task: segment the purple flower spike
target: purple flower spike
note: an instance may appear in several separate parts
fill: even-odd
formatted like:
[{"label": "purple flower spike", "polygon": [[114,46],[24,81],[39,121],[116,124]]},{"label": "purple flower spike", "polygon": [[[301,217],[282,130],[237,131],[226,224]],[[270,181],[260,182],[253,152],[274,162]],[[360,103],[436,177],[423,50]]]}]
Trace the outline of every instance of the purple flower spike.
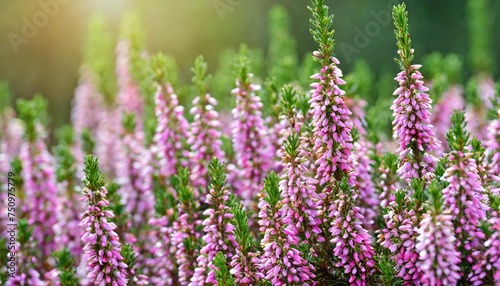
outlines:
[{"label": "purple flower spike", "polygon": [[111,221],[115,215],[108,209],[109,203],[106,198],[108,190],[103,186],[103,175],[99,172],[98,165],[98,161],[91,156],[85,157],[85,171],[86,177],[83,181],[87,187],[84,190],[85,197],[88,203],[88,207],[86,211],[82,216],[81,227],[85,229],[81,236],[82,241],[85,245],[83,249],[87,263],[88,273],[87,278],[94,283],[99,283],[99,285],[114,286],[122,286],[127,285],[127,270],[128,266],[123,262],[123,258],[120,253],[121,249],[120,239],[115,231],[116,225]]},{"label": "purple flower spike", "polygon": [[439,149],[440,143],[435,134],[430,123],[431,100],[429,96],[426,92],[428,88],[424,86],[423,77],[419,71],[420,65],[411,65],[408,69],[399,73],[395,80],[399,83],[399,87],[394,93],[397,97],[394,101],[391,109],[395,118],[393,122],[394,128],[394,135],[400,147],[396,150],[399,154],[401,166],[398,172],[408,183],[413,178],[421,178],[428,179],[432,177],[432,173],[436,165],[436,158],[429,153]]}]

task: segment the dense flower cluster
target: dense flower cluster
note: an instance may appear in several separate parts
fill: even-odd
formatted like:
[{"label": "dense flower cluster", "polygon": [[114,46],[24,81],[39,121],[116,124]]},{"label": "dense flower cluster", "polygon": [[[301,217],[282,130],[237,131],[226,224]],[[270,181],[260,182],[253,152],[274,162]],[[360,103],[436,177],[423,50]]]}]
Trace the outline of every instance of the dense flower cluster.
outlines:
[{"label": "dense flower cluster", "polygon": [[[370,105],[370,98],[359,98],[373,86],[368,75],[357,70],[343,79],[339,61],[334,55],[333,21],[324,0],[311,0],[311,34],[319,46],[312,59],[299,66],[276,68],[259,66],[261,54],[244,47],[239,50],[236,81],[229,71],[234,61],[222,62],[212,85],[203,57],[196,58],[191,86],[177,79],[176,68],[163,53],[151,56],[144,50],[134,24],[117,43],[116,62],[97,55],[87,55],[73,103],[71,125],[47,134],[48,118],[46,102],[41,96],[31,100],[19,100],[15,110],[8,107],[9,99],[0,83],[0,241],[0,285],[93,285],[218,286],[319,285],[494,285],[500,284],[500,129],[499,100],[489,75],[475,77],[465,89],[447,79],[429,93],[438,103],[431,114],[432,105],[411,45],[406,5],[395,5],[393,13],[401,72],[395,77],[399,85],[394,102]],[[9,250],[22,262],[10,274]],[[17,223],[17,235],[10,235],[5,228],[11,222]],[[452,112],[465,107],[473,124],[466,123],[464,112]],[[284,59],[292,58],[283,49],[274,49],[273,58],[282,50]],[[313,61],[319,62],[317,72],[311,72]],[[12,212],[12,198],[18,208]],[[396,117],[390,126],[390,113]]]},{"label": "dense flower cluster", "polygon": [[395,79],[399,83],[399,87],[394,93],[397,97],[391,108],[394,113],[394,135],[399,145],[398,152],[402,165],[398,172],[402,177],[409,181],[413,178],[430,178],[435,167],[436,163],[436,158],[429,153],[438,149],[440,144],[434,132],[430,123],[430,118],[431,100],[428,94],[424,93],[429,90],[424,86],[423,77],[419,71],[420,65],[412,65],[411,67],[399,73]]},{"label": "dense flower cluster", "polygon": [[116,225],[112,221],[114,214],[107,209],[109,203],[106,198],[107,194],[107,189],[102,184],[102,175],[98,174],[97,161],[87,156],[86,167],[86,187],[84,191],[88,203],[88,207],[82,218],[81,225],[84,230],[81,237],[82,241],[85,245],[83,249],[84,250],[89,272],[87,278],[91,281],[105,285],[127,285],[127,281],[126,269],[129,267],[123,262],[123,258],[120,253],[121,249],[120,239],[114,230],[116,229]]}]

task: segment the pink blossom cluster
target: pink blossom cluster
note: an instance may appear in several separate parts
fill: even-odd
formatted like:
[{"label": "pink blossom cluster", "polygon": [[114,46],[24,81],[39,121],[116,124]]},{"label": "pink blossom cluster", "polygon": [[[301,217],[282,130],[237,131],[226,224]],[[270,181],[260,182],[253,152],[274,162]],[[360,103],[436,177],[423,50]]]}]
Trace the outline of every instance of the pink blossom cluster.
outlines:
[{"label": "pink blossom cluster", "polygon": [[84,190],[86,198],[88,202],[88,207],[82,218],[81,225],[84,230],[81,237],[82,241],[85,245],[83,249],[87,260],[89,272],[87,278],[94,283],[99,283],[105,285],[112,285],[116,286],[127,285],[127,270],[128,266],[123,262],[123,258],[120,253],[121,249],[120,239],[114,230],[116,229],[116,225],[110,221],[115,217],[113,213],[106,209],[110,205],[106,198],[107,190],[104,186],[97,190],[92,190],[88,188]]},{"label": "pink blossom cluster", "polygon": [[436,158],[430,153],[439,149],[440,143],[435,134],[430,123],[431,100],[429,96],[426,92],[428,88],[424,86],[423,77],[419,70],[422,65],[412,65],[408,70],[404,70],[399,73],[395,79],[400,84],[394,93],[397,97],[394,101],[391,109],[395,118],[393,123],[394,135],[399,145],[398,151],[401,163],[398,173],[409,182],[412,178],[430,178],[435,167],[436,163]]}]

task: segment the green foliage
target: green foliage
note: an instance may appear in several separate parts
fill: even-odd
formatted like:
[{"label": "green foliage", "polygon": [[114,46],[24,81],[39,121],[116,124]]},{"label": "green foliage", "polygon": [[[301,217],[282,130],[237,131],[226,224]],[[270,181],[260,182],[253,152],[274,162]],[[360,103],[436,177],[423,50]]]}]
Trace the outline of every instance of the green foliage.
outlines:
[{"label": "green foliage", "polygon": [[412,198],[415,203],[416,209],[416,211],[418,211],[420,206],[425,202],[427,197],[426,188],[427,181],[423,179],[419,178],[415,178],[411,180],[410,185],[411,190],[413,191]]},{"label": "green foliage", "polygon": [[275,79],[273,78],[268,78],[264,83],[263,91],[261,97],[263,106],[262,107],[262,112],[264,117],[268,117],[271,116],[274,120],[278,121],[281,106],[277,103],[281,100],[280,99],[279,89]]},{"label": "green foliage", "polygon": [[210,178],[211,189],[212,188],[216,190],[216,191],[221,190],[225,187],[226,183],[226,177],[225,164],[221,163],[217,158],[213,158],[210,162],[208,166],[208,171]]},{"label": "green foliage", "polygon": [[436,167],[434,171],[436,178],[442,178],[447,168],[448,162],[448,160],[446,156],[443,156],[437,163]]},{"label": "green foliage", "polygon": [[208,82],[210,78],[208,74],[208,66],[204,59],[205,58],[201,55],[197,57],[195,61],[194,66],[191,70],[193,74],[192,81],[192,83],[196,86],[198,90],[200,95],[202,95],[202,100],[204,100],[204,96],[208,91],[208,86],[209,86]]},{"label": "green foliage", "polygon": [[109,208],[112,212],[114,214],[114,218],[111,220],[116,224],[117,228],[115,231],[118,233],[119,237],[124,237],[125,231],[129,229],[128,225],[130,217],[129,213],[126,210],[126,205],[122,203],[122,199],[119,193],[120,185],[112,181],[105,186],[108,191],[107,198],[109,202]]},{"label": "green foliage", "polygon": [[466,6],[467,20],[468,27],[469,57],[468,59],[472,68],[475,73],[479,73],[483,72],[487,73],[491,73],[495,67],[495,61],[491,59],[492,55],[494,54],[492,41],[494,17],[494,13],[492,7],[494,1],[484,0],[468,0]]},{"label": "green foliage", "polygon": [[75,259],[71,255],[68,249],[64,248],[63,250],[59,251],[54,254],[56,263],[56,267],[59,271],[59,280],[61,286],[70,286],[79,285],[79,281],[78,277],[76,273],[76,263]]},{"label": "green foliage", "polygon": [[231,286],[236,285],[235,280],[235,278],[230,274],[227,261],[226,255],[221,252],[218,252],[215,257],[214,259],[215,271],[215,275],[217,282],[218,285],[223,286]]},{"label": "green foliage", "polygon": [[255,245],[254,241],[250,234],[247,214],[240,203],[232,207],[232,211],[233,215],[232,223],[235,227],[235,238],[236,242],[240,245],[242,249],[244,254],[248,253]]},{"label": "green foliage", "polygon": [[98,158],[91,155],[85,155],[84,168],[85,177],[82,181],[86,187],[92,191],[99,191],[104,185],[104,174],[100,172]]},{"label": "green foliage", "polygon": [[67,181],[71,181],[75,178],[76,174],[76,161],[73,155],[70,145],[66,145],[62,143],[54,147],[54,152],[56,159],[56,173],[57,181],[60,182]]},{"label": "green foliage", "polygon": [[347,84],[345,85],[346,95],[353,97],[359,97],[364,99],[370,102],[375,102],[375,98],[373,98],[374,93],[372,89],[373,89],[374,76],[372,71],[367,61],[360,59],[355,61],[353,69],[345,78]]},{"label": "green foliage", "polygon": [[231,138],[227,136],[223,135],[221,136],[222,146],[222,151],[223,149],[225,156],[226,154],[226,159],[230,162],[234,159],[235,153],[235,151],[232,144],[232,138]]},{"label": "green foliage", "polygon": [[185,204],[189,204],[194,202],[194,197],[193,192],[189,185],[189,177],[190,171],[186,168],[179,168],[177,174],[173,176],[172,181],[172,185],[176,192],[177,192],[178,198],[180,203]]},{"label": "green foliage", "polygon": [[280,86],[295,80],[298,64],[298,57],[296,51],[296,44],[294,39],[289,32],[290,18],[286,9],[286,8],[280,5],[275,5],[269,12],[269,41],[268,64],[269,68],[268,72],[269,76],[275,79],[277,85]]},{"label": "green foliage", "polygon": [[281,88],[281,99],[280,103],[281,107],[281,114],[284,115],[290,120],[295,117],[296,113],[297,99],[297,93],[293,87],[292,85],[286,85]]},{"label": "green foliage", "polygon": [[398,273],[395,273],[396,265],[393,259],[392,260],[388,254],[383,253],[379,255],[375,256],[377,263],[379,271],[378,277],[382,286],[389,286],[402,285],[402,281],[395,275]]},{"label": "green foliage", "polygon": [[157,84],[163,85],[169,82],[173,86],[177,84],[178,80],[177,65],[174,58],[167,55],[163,53],[158,53],[155,55],[151,56],[148,65],[150,73],[154,75],[153,78],[154,82],[159,83]]},{"label": "green foliage", "polygon": [[292,133],[292,134],[288,136],[284,144],[285,153],[289,156],[291,160],[295,160],[297,157],[299,153],[300,143],[300,138],[298,134],[294,133]]},{"label": "green foliage", "polygon": [[25,138],[32,142],[42,135],[37,133],[39,132],[38,127],[39,125],[44,126],[48,123],[47,100],[40,95],[36,95],[32,100],[28,100],[18,99],[16,103],[17,103],[17,109],[20,119],[24,121],[25,127]]},{"label": "green foliage", "polygon": [[18,237],[18,241],[21,246],[24,246],[30,241],[32,234],[33,229],[31,228],[26,220],[27,219],[19,219],[18,224],[18,231],[17,235]]},{"label": "green foliage", "polygon": [[11,102],[12,96],[9,86],[7,82],[0,82],[0,114],[3,114],[5,110],[9,107]]},{"label": "green foliage", "polygon": [[88,129],[84,129],[81,134],[82,148],[82,150],[84,153],[89,155],[94,153],[96,143],[90,130]]},{"label": "green foliage", "polygon": [[440,179],[433,179],[430,183],[427,188],[428,199],[427,203],[427,207],[432,213],[437,215],[437,214],[441,213],[444,208],[444,200],[442,195],[443,185],[439,180]]},{"label": "green foliage", "polygon": [[126,132],[129,133],[133,133],[136,127],[136,117],[134,113],[125,113],[123,114],[122,115],[122,125]]},{"label": "green foliage", "polygon": [[238,77],[238,78],[241,82],[241,84],[245,86],[250,84],[250,80],[249,76],[250,72],[250,63],[248,57],[245,55],[240,55],[239,59],[236,66]]},{"label": "green foliage", "polygon": [[270,207],[274,209],[277,205],[280,200],[281,191],[279,189],[279,182],[280,180],[278,176],[275,172],[270,172],[266,177],[264,180],[264,187],[262,192],[263,198],[270,206]]},{"label": "green foliage", "polygon": [[167,215],[169,210],[176,210],[177,202],[175,198],[172,193],[168,191],[164,188],[160,186],[158,178],[154,178],[153,183],[154,181],[154,185],[153,192],[155,199],[155,205],[154,205],[156,216],[161,217]]},{"label": "green foliage", "polygon": [[311,6],[307,8],[312,12],[312,17],[310,20],[310,33],[312,34],[313,38],[319,46],[319,54],[315,56],[315,60],[321,62],[323,66],[327,65],[330,61],[330,57],[333,56],[334,46],[334,31],[332,28],[333,19],[333,15],[330,15],[328,6],[324,5],[324,0],[311,0]]},{"label": "green foliage", "polygon": [[483,101],[480,96],[479,93],[479,84],[477,78],[473,77],[468,80],[465,87],[465,98],[467,103],[475,107],[480,107],[483,105]]},{"label": "green foliage", "polygon": [[469,144],[470,134],[466,129],[466,124],[464,115],[464,111],[455,111],[451,117],[451,122],[452,126],[446,134],[446,138],[449,146],[451,150],[456,151],[464,151],[465,146]]},{"label": "green foliage", "polygon": [[127,265],[130,272],[130,269],[134,269],[136,265],[136,255],[131,245],[127,243],[128,244],[124,244],[122,248],[120,253],[123,258],[123,262]]},{"label": "green foliage", "polygon": [[408,23],[408,13],[406,9],[406,5],[403,3],[393,7],[392,15],[395,27],[395,30],[394,30],[397,41],[398,53],[401,59],[394,59],[399,64],[401,69],[405,70],[410,67],[412,61],[414,57],[414,52],[411,46],[411,42]]},{"label": "green foliage", "polygon": [[[9,252],[7,248],[7,241],[4,237],[0,237],[0,265],[7,265],[8,261],[7,260]],[[5,285],[6,282],[8,278],[8,273],[5,268],[2,267],[2,269],[0,269],[0,285]]]},{"label": "green foliage", "polygon": [[13,157],[10,164],[11,170],[17,176],[16,181],[16,182],[19,187],[23,185],[24,182],[22,176],[19,175],[22,173],[22,162],[18,156],[14,157]]},{"label": "green foliage", "polygon": [[434,52],[424,57],[423,62],[423,73],[427,75],[432,81],[432,85],[429,93],[433,101],[436,102],[441,96],[452,84],[460,82],[463,69],[462,59],[456,54],[450,54],[444,55],[438,52]]},{"label": "green foliage", "polygon": [[106,23],[102,15],[94,15],[91,19],[89,24],[84,46],[83,61],[90,69],[95,76],[97,88],[108,102],[112,102],[115,96],[116,90],[115,63],[115,43],[113,38],[108,32],[106,28]]},{"label": "green foliage", "polygon": [[56,138],[60,145],[65,145],[69,146],[73,145],[74,141],[74,133],[73,129],[70,125],[66,125],[59,128],[55,131]]}]

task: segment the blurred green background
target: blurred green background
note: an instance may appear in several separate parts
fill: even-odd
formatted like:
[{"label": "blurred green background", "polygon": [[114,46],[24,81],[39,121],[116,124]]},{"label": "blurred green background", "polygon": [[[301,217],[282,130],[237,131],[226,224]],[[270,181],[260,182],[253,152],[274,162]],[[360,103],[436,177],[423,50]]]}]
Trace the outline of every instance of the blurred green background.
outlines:
[{"label": "blurred green background", "polygon": [[[296,40],[299,62],[316,47],[309,33],[307,0],[111,0],[39,0],[0,0],[1,13],[0,18],[0,81],[8,82],[15,98],[30,98],[38,91],[49,99],[49,109],[52,119],[52,127],[57,127],[68,121],[72,97],[78,81],[88,23],[92,15],[96,13],[103,15],[109,33],[116,39],[120,34],[120,23],[124,15],[132,12],[138,16],[145,33],[145,47],[152,54],[162,51],[175,57],[184,81],[189,82],[192,63],[197,55],[203,54],[208,62],[210,71],[214,73],[220,54],[227,48],[237,49],[241,43],[246,43],[252,49],[259,49],[265,57],[269,48],[268,13],[273,4],[282,4],[290,14],[290,32]],[[366,59],[376,80],[390,78],[385,74],[395,75],[398,68],[393,60],[396,52],[392,21],[385,18],[389,15],[391,3],[397,3],[401,1],[371,0],[326,0],[335,16],[333,25],[336,32],[336,52],[345,74],[351,70],[356,60]],[[467,0],[446,1],[410,0],[406,2],[410,15],[410,29],[418,63],[429,52],[455,53],[463,57],[465,62],[461,77],[466,79],[478,69],[470,64],[471,39],[475,33],[469,33],[470,23],[467,19]],[[498,78],[500,39],[500,0],[476,0],[488,8],[477,29],[483,33],[476,42],[486,48],[481,49],[484,69],[493,73]],[[22,37],[26,19],[30,22],[37,21],[40,25],[27,37]],[[58,8],[50,8],[53,13],[45,19],[38,13],[54,1]],[[483,27],[490,27],[483,31]]]}]

